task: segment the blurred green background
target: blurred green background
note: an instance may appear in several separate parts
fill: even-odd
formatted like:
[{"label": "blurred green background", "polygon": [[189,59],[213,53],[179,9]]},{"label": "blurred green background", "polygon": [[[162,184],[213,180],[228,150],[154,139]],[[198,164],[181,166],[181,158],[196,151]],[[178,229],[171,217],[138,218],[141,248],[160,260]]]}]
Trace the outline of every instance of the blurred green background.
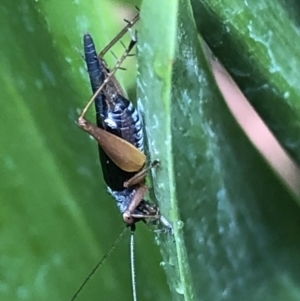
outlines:
[{"label": "blurred green background", "polygon": [[[69,300],[96,262],[110,246],[124,226],[114,200],[107,194],[98,159],[97,146],[76,124],[78,112],[85,104],[91,93],[83,59],[82,36],[87,31],[93,35],[99,52],[124,25],[123,18],[129,18],[136,13],[134,5],[139,3],[104,1],[33,1],[23,0],[16,2],[6,0],[1,3],[0,16],[2,25],[0,30],[1,102],[1,123],[0,146],[1,171],[0,198],[1,203],[0,268],[0,300]],[[77,300],[132,300],[131,291],[128,234],[83,291]],[[168,299],[168,291],[165,277],[160,264],[161,258],[152,234],[145,225],[140,225],[136,234],[136,245],[137,287],[141,300]],[[119,72],[121,82],[125,84],[127,91],[135,90],[134,67],[125,72]],[[107,59],[112,65],[115,61],[114,55],[108,54]],[[123,49],[119,44],[114,51],[118,56]],[[134,59],[130,59],[131,65],[135,66]]]}]

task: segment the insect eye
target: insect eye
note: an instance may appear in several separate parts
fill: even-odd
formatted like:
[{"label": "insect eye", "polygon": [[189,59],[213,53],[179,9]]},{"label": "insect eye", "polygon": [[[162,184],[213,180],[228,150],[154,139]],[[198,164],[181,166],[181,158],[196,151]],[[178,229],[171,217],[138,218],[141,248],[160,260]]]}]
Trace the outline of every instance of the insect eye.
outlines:
[{"label": "insect eye", "polygon": [[131,216],[126,212],[123,214],[123,220],[124,220],[126,224],[131,225],[135,222],[134,218]]}]

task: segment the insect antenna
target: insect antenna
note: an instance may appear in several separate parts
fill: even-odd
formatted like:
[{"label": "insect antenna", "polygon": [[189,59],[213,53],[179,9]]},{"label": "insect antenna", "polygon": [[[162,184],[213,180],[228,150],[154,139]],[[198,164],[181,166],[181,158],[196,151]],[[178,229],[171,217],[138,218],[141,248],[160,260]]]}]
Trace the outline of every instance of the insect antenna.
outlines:
[{"label": "insect antenna", "polygon": [[109,249],[102,257],[87,276],[75,293],[70,300],[70,301],[74,301],[85,286],[91,278],[96,272],[99,268],[104,262],[112,253],[124,235],[128,227],[125,227],[121,232],[112,245]]},{"label": "insect antenna", "polygon": [[136,281],[135,264],[135,251],[134,249],[135,245],[134,240],[135,226],[134,224],[131,228],[130,245],[130,255],[131,271],[132,285],[133,297],[133,301],[137,301]]},{"label": "insect antenna", "polygon": [[84,116],[89,108],[96,98],[98,94],[99,94],[115,73],[120,67],[130,52],[134,47],[137,42],[137,38],[133,38],[130,42],[128,46],[125,50],[122,56],[111,71],[107,74],[107,76],[100,87],[98,89],[94,94],[83,110],[78,120],[79,120],[79,124],[84,117]]}]

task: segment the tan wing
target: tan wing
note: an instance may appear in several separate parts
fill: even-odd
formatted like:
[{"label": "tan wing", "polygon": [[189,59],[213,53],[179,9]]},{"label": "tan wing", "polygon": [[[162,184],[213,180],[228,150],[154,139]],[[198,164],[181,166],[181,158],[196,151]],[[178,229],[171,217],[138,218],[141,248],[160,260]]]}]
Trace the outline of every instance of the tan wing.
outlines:
[{"label": "tan wing", "polygon": [[98,142],[105,152],[115,164],[123,170],[129,172],[137,172],[142,169],[146,162],[146,155],[130,143],[125,140],[102,129],[91,123],[83,118],[79,119],[79,120],[79,126],[84,130],[94,137]]}]

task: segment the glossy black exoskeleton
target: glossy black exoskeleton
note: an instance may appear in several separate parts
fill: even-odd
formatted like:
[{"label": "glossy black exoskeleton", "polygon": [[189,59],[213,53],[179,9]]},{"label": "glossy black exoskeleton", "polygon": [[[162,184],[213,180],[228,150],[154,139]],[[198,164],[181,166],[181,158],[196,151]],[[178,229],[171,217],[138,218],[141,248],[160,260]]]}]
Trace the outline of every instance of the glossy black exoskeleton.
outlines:
[{"label": "glossy black exoskeleton", "polygon": [[[113,75],[95,99],[96,119],[98,127],[128,142],[134,146],[140,151],[144,152],[143,139],[143,130],[141,118],[138,112],[131,102],[127,99],[125,93]],[[122,213],[126,212],[130,206],[135,195],[140,185],[138,184],[125,188],[123,184],[137,174],[137,172],[129,172],[125,171],[112,161],[112,160],[99,144],[99,155],[104,178],[110,192],[117,202],[119,208]],[[95,93],[107,77],[109,70],[104,59],[98,57],[92,37],[87,33],[84,38],[85,59],[93,93]],[[140,218],[135,218],[128,220],[124,220],[129,224],[133,224],[139,220],[147,220],[142,217],[146,217],[153,216],[157,221],[160,216],[158,207],[154,204],[142,199],[132,213]]]},{"label": "glossy black exoskeleton", "polygon": [[[124,92],[115,78],[113,77],[107,84],[105,89],[98,94],[95,100],[96,118],[97,126],[129,142],[143,152],[143,132],[141,119],[137,111],[133,105],[125,96]],[[90,34],[84,34],[84,43],[85,59],[93,93],[95,93],[101,85],[109,71],[105,62],[103,59],[98,58],[94,43]],[[114,163],[103,150],[99,145],[99,155],[104,178],[107,185],[113,190],[119,191],[124,189],[123,183],[132,177],[136,173],[125,172]]]}]

